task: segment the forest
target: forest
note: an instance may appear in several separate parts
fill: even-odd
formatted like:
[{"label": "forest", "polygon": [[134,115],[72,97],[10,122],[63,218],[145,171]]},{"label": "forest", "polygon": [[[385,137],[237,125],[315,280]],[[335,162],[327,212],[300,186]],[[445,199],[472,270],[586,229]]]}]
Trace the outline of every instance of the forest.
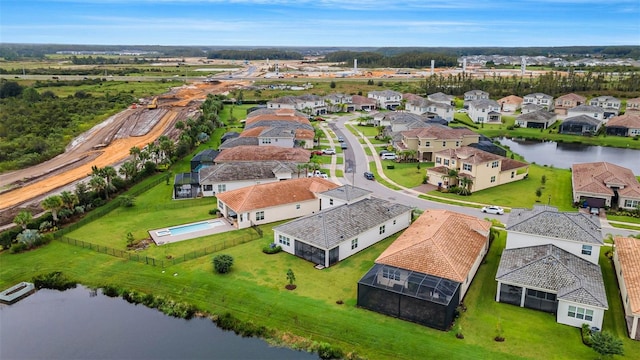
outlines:
[{"label": "forest", "polygon": [[102,96],[93,96],[82,91],[77,91],[74,95],[66,97],[57,97],[52,91],[45,91],[41,93],[34,87],[24,87],[15,82],[3,80],[0,84],[0,140],[0,172],[22,168],[40,163],[61,153],[72,138],[78,135],[101,120],[102,115],[115,113],[125,108],[136,100],[131,93],[106,94]]}]

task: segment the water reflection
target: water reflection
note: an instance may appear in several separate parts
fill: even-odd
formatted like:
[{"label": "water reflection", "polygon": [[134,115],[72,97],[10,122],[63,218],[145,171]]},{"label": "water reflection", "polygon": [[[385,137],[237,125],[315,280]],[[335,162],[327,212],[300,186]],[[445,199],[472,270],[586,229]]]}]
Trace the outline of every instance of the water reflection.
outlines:
[{"label": "water reflection", "polygon": [[517,140],[506,138],[498,138],[500,144],[508,146],[514,152],[524,157],[527,162],[535,162],[536,164],[553,166],[559,168],[569,169],[575,163],[606,161],[632,170],[636,175],[640,175],[640,150],[596,146],[572,143],[558,143],[550,141],[545,142],[528,140]]}]

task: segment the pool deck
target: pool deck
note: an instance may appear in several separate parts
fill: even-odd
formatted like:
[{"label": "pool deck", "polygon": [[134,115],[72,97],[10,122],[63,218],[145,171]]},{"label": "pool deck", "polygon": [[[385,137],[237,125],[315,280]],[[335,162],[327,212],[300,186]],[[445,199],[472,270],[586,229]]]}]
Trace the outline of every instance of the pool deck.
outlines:
[{"label": "pool deck", "polygon": [[[225,218],[213,218],[202,221],[221,221],[221,225],[215,226],[215,227],[203,230],[195,231],[177,235],[158,235],[158,232],[166,231],[170,227],[150,230],[148,232],[153,241],[159,246],[166,244],[192,239],[205,236],[236,230],[234,226],[229,223]],[[172,225],[171,227],[190,225],[189,224]],[[199,221],[191,224],[200,223],[201,221]]]}]

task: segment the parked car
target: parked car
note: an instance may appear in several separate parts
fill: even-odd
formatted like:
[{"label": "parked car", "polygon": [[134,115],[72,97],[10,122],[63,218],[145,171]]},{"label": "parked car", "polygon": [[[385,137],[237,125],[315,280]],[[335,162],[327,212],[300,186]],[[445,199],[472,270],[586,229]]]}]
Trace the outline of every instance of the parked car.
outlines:
[{"label": "parked car", "polygon": [[495,214],[500,215],[504,214],[504,209],[498,206],[486,206],[481,209],[481,211],[484,213]]},{"label": "parked car", "polygon": [[388,152],[390,153],[385,153],[380,156],[381,159],[384,160],[395,160],[396,158],[396,154],[394,153],[392,153]]},{"label": "parked car", "polygon": [[322,150],[315,150],[310,153],[313,155],[322,155],[324,154]]},{"label": "parked car", "polygon": [[338,137],[338,142],[342,142],[340,143],[344,142],[344,138],[342,137]]},{"label": "parked car", "polygon": [[595,215],[599,215],[600,209],[596,207],[591,207],[590,210],[590,214]]},{"label": "parked car", "polygon": [[374,175],[373,173],[369,172],[364,172],[364,177],[369,180],[375,180]]},{"label": "parked car", "polygon": [[336,154],[336,150],[333,148],[326,148],[328,149],[323,149],[322,152],[323,154],[328,155],[334,155]]},{"label": "parked car", "polygon": [[383,150],[379,152],[379,155],[382,156],[384,154],[388,153],[392,153],[392,152],[387,150]]},{"label": "parked car", "polygon": [[347,150],[347,144],[343,142],[341,144],[341,149],[345,150],[346,148]]}]

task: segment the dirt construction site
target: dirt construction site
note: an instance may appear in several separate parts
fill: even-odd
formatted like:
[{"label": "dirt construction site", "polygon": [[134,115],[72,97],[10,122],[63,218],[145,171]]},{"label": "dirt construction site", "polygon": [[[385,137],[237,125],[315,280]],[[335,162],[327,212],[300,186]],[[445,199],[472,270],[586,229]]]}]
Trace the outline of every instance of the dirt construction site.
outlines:
[{"label": "dirt construction site", "polygon": [[132,147],[142,148],[164,134],[175,139],[178,135],[174,126],[176,122],[197,116],[201,104],[208,94],[222,94],[247,85],[246,81],[220,81],[212,83],[204,83],[192,84],[173,89],[168,93],[157,97],[157,108],[149,108],[145,105],[127,109],[113,116],[74,139],[63,154],[43,163],[21,170],[0,174],[0,225],[9,224],[20,210],[27,209],[36,214],[42,211],[39,202],[53,192],[60,191],[66,187],[72,191],[71,185],[88,177],[91,173],[92,166],[102,167],[117,165],[128,158]]}]

